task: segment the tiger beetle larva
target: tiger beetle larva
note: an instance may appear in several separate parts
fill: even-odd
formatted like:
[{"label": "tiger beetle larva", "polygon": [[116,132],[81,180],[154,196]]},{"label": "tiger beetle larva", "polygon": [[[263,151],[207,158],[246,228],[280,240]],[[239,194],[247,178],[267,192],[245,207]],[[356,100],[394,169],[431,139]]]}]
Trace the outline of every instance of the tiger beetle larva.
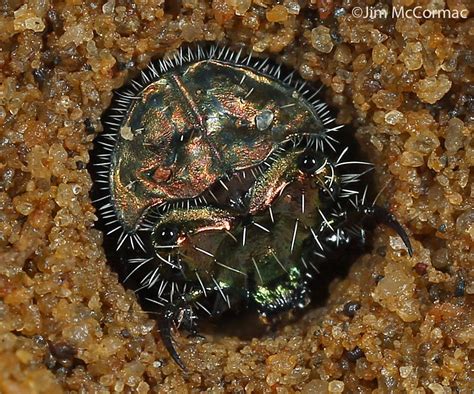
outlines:
[{"label": "tiger beetle larva", "polygon": [[387,210],[366,202],[366,188],[360,186],[362,176],[371,169],[371,164],[347,159],[349,148],[340,145],[335,135],[342,126],[334,126],[334,119],[314,88],[277,64],[220,46],[196,47],[177,50],[175,56],[153,62],[135,79],[118,91],[103,119],[105,130],[97,139],[93,154],[94,197],[106,243],[110,246],[109,260],[124,273],[124,282],[149,302],[157,306],[161,338],[174,360],[185,370],[184,364],[174,346],[171,329],[174,324],[180,324],[192,334],[197,333],[197,319],[199,315],[219,316],[228,311],[254,310],[267,322],[283,311],[305,308],[310,300],[310,284],[318,279],[318,266],[337,260],[352,245],[366,243],[366,226],[369,221],[386,223],[399,234],[411,255],[410,242],[404,230]]}]

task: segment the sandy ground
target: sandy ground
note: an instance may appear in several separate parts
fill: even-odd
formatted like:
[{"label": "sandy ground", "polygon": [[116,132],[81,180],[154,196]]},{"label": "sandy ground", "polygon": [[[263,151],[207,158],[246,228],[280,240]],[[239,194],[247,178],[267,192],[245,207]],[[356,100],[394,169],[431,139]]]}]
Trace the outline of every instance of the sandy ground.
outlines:
[{"label": "sandy ground", "polygon": [[[26,4],[12,0],[0,4],[0,393],[119,392],[221,391],[333,393],[350,392],[470,393],[473,389],[472,356],[474,329],[472,313],[474,224],[472,167],[473,97],[473,19],[357,18],[351,14],[356,5],[364,7],[373,1],[340,2],[308,0],[170,0],[86,2],[71,0],[65,2],[31,1]],[[153,57],[161,56],[188,41],[218,41],[273,57],[298,70],[304,79],[323,82],[327,99],[338,112],[338,122],[353,126],[361,147],[376,165],[375,187],[384,189],[380,202],[387,205],[409,232],[416,253],[411,259],[394,232],[380,225],[375,233],[372,251],[356,259],[346,279],[333,281],[329,297],[321,307],[310,309],[298,320],[258,339],[246,340],[224,335],[208,335],[205,341],[179,336],[178,343],[190,373],[186,377],[170,359],[158,336],[154,321],[142,311],[131,291],[126,291],[108,265],[102,247],[102,235],[92,227],[96,216],[89,195],[91,180],[86,168],[93,139],[102,130],[99,117],[109,104],[113,92]],[[453,12],[466,10],[468,0],[427,1],[396,0],[395,7],[421,5],[428,10],[440,5]]]}]

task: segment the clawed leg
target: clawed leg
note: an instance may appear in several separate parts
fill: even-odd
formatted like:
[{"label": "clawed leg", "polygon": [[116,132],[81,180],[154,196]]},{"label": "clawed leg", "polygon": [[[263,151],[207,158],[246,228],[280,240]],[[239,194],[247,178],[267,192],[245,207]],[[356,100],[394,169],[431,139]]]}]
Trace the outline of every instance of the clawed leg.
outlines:
[{"label": "clawed leg", "polygon": [[158,324],[161,338],[167,350],[175,362],[186,372],[189,372],[176,350],[174,342],[172,335],[172,326],[174,323],[176,313],[175,306],[170,305],[166,307],[165,306],[165,310],[158,320]]},{"label": "clawed leg", "polygon": [[197,290],[184,295],[183,293],[179,298],[169,302],[165,305],[158,319],[158,325],[163,343],[174,361],[187,373],[188,369],[177,352],[172,332],[174,327],[181,326],[189,333],[188,338],[205,338],[198,333],[197,320],[197,315],[194,313],[192,305],[202,308],[212,316],[219,312],[220,313],[228,309],[229,305],[223,298],[224,294],[223,291],[219,292],[213,307],[209,310],[197,301],[206,294]]},{"label": "clawed leg", "polygon": [[348,213],[342,211],[339,215],[335,214],[331,221],[327,221],[323,222],[318,232],[315,233],[312,242],[311,260],[316,263],[322,263],[329,260],[337,261],[347,253],[347,249],[364,246],[366,242],[365,227],[379,223],[384,224],[395,230],[402,240],[407,248],[409,255],[413,256],[413,250],[408,236],[403,228],[393,215],[385,209],[376,205],[372,206],[360,205],[357,209]]},{"label": "clawed leg", "polygon": [[362,206],[358,209],[364,216],[374,218],[376,222],[384,224],[388,226],[394,230],[401,238],[407,248],[409,255],[412,256],[413,254],[413,250],[408,236],[403,228],[400,224],[396,219],[394,215],[387,210],[379,206],[376,205],[372,206]]},{"label": "clawed leg", "polygon": [[176,349],[172,334],[172,329],[176,322],[180,322],[186,330],[190,332],[190,336],[196,337],[199,336],[197,328],[191,307],[184,301],[174,304],[169,302],[164,308],[164,310],[158,320],[158,324],[162,341],[174,361],[187,373],[188,370],[178,353]]}]

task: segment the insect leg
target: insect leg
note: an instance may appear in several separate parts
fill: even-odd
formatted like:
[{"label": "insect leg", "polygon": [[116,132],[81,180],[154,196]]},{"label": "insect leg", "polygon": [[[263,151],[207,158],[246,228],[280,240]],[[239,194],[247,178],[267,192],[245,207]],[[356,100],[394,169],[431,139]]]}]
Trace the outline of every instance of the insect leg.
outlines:
[{"label": "insect leg", "polygon": [[311,229],[312,238],[308,240],[305,257],[319,268],[321,263],[328,261],[338,261],[346,255],[349,250],[361,250],[367,242],[365,230],[379,223],[384,224],[396,231],[403,241],[411,257],[413,253],[413,250],[408,235],[400,224],[390,212],[379,206],[375,206],[360,205],[354,210],[350,211],[334,212],[331,219],[327,219],[322,222],[320,227]]},{"label": "insect leg", "polygon": [[163,313],[158,319],[158,325],[160,333],[161,338],[165,347],[173,359],[183,371],[188,372],[188,370],[181,358],[176,350],[172,335],[172,326],[175,320],[176,314],[176,306],[169,304],[165,308]]},{"label": "insect leg", "polygon": [[413,251],[410,240],[407,234],[401,225],[396,219],[395,216],[386,209],[376,205],[371,206],[359,206],[358,211],[364,215],[369,218],[373,218],[377,223],[381,223],[386,225],[393,229],[401,238],[407,248],[409,255],[411,256],[413,255]]},{"label": "insect leg", "polygon": [[181,369],[188,373],[188,370],[178,353],[173,339],[172,328],[178,324],[182,324],[186,330],[190,332],[190,335],[195,337],[198,336],[198,332],[196,322],[196,315],[193,314],[191,303],[201,295],[200,293],[193,293],[191,297],[182,296],[178,301],[167,303],[163,308],[163,310],[158,319],[158,325],[161,338],[165,347],[173,359]]}]

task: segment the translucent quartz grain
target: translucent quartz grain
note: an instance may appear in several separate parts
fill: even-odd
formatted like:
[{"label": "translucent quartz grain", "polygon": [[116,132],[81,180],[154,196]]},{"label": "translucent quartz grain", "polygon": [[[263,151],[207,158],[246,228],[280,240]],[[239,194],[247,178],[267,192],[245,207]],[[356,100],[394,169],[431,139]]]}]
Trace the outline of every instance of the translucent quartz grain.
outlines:
[{"label": "translucent quartz grain", "polygon": [[330,33],[330,29],[328,27],[320,25],[311,31],[311,43],[313,47],[322,53],[330,53],[334,46]]}]

